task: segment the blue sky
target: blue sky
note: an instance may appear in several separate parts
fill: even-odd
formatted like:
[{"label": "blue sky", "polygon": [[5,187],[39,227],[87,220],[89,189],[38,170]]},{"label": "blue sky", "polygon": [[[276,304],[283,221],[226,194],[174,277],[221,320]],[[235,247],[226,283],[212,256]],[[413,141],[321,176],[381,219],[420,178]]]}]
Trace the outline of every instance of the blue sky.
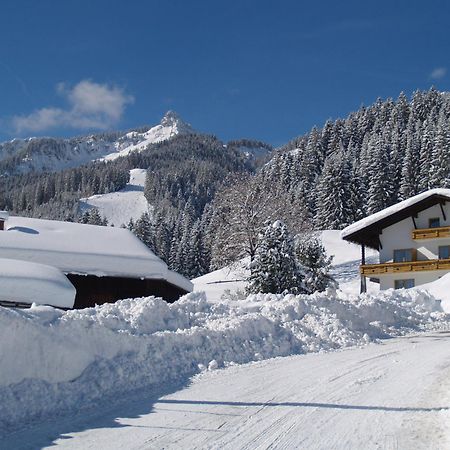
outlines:
[{"label": "blue sky", "polygon": [[166,0],[162,1],[70,0],[2,0],[0,8],[0,140],[31,135],[79,135],[95,129],[127,129],[141,124],[156,124],[167,109],[173,109],[200,131],[213,133],[225,140],[243,137],[260,139],[278,145],[323,123],[328,118],[344,117],[362,104],[370,104],[378,97],[397,97],[402,90],[409,95],[416,89],[427,89],[432,85],[441,90],[450,90],[450,2],[442,1],[326,1],[250,0],[228,1]]}]

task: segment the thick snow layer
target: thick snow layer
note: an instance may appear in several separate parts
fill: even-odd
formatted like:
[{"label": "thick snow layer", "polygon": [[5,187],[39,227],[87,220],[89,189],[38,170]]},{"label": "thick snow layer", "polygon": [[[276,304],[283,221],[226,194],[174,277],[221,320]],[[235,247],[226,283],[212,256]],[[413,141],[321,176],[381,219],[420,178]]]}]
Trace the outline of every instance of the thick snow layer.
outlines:
[{"label": "thick snow layer", "polygon": [[101,216],[106,217],[109,225],[113,225],[117,227],[128,223],[131,219],[135,220],[140,218],[142,214],[149,211],[149,205],[144,195],[144,190],[146,174],[146,169],[132,169],[130,172],[130,179],[127,185],[124,189],[112,193],[95,195],[87,198],[80,199],[79,204],[81,212],[83,212],[94,207],[98,209]]},{"label": "thick snow layer", "polygon": [[51,304],[58,307],[65,308],[72,308],[74,303],[76,292],[74,287],[63,273],[54,267],[24,261],[20,261],[0,258],[0,301],[17,302],[30,304],[34,303],[45,304]]},{"label": "thick snow layer", "polygon": [[[6,223],[6,231],[0,231],[0,248],[2,257],[39,263],[54,266],[66,273],[88,274],[100,276],[117,276],[154,279],[167,279],[169,275],[167,265],[151,251],[137,238],[128,230],[116,227],[105,227],[66,222],[18,217],[10,217]],[[179,276],[176,284],[187,291],[192,291],[192,285],[189,280]]]},{"label": "thick snow layer", "polygon": [[445,312],[450,313],[450,272],[434,282],[424,284],[414,288],[414,289],[419,290],[426,290],[437,299],[440,299],[442,307]]},{"label": "thick snow layer", "polygon": [[433,195],[439,195],[447,197],[450,201],[450,189],[436,188],[422,193],[400,202],[385,209],[369,216],[354,223],[343,229],[341,233],[342,238],[344,238],[379,221],[380,220],[390,216],[395,213],[400,211],[417,203]]},{"label": "thick snow layer", "polygon": [[411,290],[381,292],[376,296],[351,296],[338,292],[298,296],[254,295],[233,304],[211,304],[200,294],[188,294],[173,305],[157,298],[130,299],[82,310],[61,311],[48,307],[34,307],[28,310],[0,309],[0,422],[0,431],[23,426],[29,421],[91,406],[100,400],[106,401],[142,387],[186,380],[191,375],[202,370],[275,357],[343,348],[414,331],[447,326],[449,317],[442,313],[438,302],[426,292]]}]

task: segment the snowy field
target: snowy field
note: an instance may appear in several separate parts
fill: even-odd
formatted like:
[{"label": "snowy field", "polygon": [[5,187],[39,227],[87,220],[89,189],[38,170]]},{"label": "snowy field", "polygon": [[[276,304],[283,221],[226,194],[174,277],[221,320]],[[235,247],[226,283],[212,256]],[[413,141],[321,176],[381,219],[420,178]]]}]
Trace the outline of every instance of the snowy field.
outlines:
[{"label": "snowy field", "polygon": [[109,225],[120,226],[129,222],[131,218],[134,220],[139,219],[144,212],[149,212],[149,205],[144,195],[144,189],[146,174],[146,170],[142,169],[132,169],[130,172],[130,179],[125,188],[116,192],[105,194],[100,194],[85,198],[80,199],[79,204],[80,211],[83,212],[94,207],[98,209],[101,216],[107,218]]}]

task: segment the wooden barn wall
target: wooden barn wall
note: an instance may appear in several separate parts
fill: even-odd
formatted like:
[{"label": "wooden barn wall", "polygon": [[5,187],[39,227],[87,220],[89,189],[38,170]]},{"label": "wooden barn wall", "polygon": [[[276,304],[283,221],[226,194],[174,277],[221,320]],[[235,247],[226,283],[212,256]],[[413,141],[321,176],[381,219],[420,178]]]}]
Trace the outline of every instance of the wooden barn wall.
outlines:
[{"label": "wooden barn wall", "polygon": [[79,309],[93,306],[96,304],[111,303],[120,299],[141,297],[154,295],[162,298],[169,302],[173,302],[187,292],[171,284],[164,280],[146,280],[115,277],[100,277],[89,275],[83,275],[67,274],[68,278],[75,287],[77,292],[75,300],[74,308]]}]

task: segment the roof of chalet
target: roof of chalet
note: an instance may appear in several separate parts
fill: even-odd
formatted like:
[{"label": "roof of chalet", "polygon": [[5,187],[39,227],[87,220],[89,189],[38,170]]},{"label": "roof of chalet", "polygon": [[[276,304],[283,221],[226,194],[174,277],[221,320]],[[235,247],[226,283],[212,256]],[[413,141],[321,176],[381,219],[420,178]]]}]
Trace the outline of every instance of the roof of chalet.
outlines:
[{"label": "roof of chalet", "polygon": [[166,264],[127,229],[39,219],[10,216],[6,222],[5,231],[0,231],[0,256],[4,258],[27,261],[56,267],[65,273],[88,275],[151,279],[162,279],[186,291],[192,291],[193,287],[192,283],[181,275],[168,269]]},{"label": "roof of chalet", "polygon": [[370,247],[375,249],[379,249],[379,235],[383,229],[409,217],[413,216],[419,212],[437,204],[450,201],[450,189],[437,188],[429,190],[398,203],[378,212],[358,221],[342,230],[341,237],[345,240]]}]

